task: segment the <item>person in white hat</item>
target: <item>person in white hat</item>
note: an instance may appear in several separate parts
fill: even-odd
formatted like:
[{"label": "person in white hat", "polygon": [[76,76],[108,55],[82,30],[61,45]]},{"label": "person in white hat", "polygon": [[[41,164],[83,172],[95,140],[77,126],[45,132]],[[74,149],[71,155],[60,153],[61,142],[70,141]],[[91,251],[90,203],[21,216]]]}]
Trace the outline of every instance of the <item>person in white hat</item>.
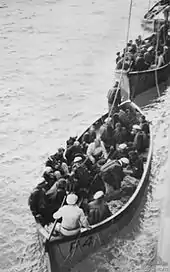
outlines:
[{"label": "person in white hat", "polygon": [[127,157],[128,156],[128,152],[127,145],[126,143],[121,143],[123,144],[117,144],[116,146],[116,150],[115,150],[112,152],[110,152],[109,157],[109,159],[114,160],[124,157]]},{"label": "person in white hat", "polygon": [[108,207],[108,206],[104,200],[104,192],[102,191],[98,191],[93,195],[93,199],[92,201],[88,203],[88,220],[91,225],[97,224],[98,223],[104,220],[113,214],[111,212]]},{"label": "person in white hat", "polygon": [[83,227],[90,229],[90,226],[86,217],[82,209],[76,204],[78,200],[78,196],[75,194],[72,193],[67,196],[66,201],[68,205],[65,205],[59,209],[56,213],[53,214],[53,218],[56,220],[62,218],[62,222],[56,224],[56,230],[65,236],[70,236],[78,234],[80,232],[80,228]]},{"label": "person in white hat", "polygon": [[142,131],[140,126],[136,124],[134,125],[133,125],[131,134],[133,137],[133,148],[137,150],[139,153],[144,152],[146,148],[145,141],[145,135],[143,131]]}]

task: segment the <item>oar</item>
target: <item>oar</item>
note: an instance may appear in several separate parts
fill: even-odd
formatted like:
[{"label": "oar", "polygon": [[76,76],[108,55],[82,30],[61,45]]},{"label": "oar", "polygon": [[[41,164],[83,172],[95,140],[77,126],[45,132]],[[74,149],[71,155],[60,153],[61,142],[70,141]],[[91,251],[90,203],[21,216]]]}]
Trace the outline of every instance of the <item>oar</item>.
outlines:
[{"label": "oar", "polygon": [[[50,233],[48,240],[50,241],[51,238],[54,230],[56,226],[58,219],[59,218],[57,218],[54,223],[53,227]],[[62,203],[60,207],[61,208],[64,204],[67,196],[65,195],[63,199]]]}]

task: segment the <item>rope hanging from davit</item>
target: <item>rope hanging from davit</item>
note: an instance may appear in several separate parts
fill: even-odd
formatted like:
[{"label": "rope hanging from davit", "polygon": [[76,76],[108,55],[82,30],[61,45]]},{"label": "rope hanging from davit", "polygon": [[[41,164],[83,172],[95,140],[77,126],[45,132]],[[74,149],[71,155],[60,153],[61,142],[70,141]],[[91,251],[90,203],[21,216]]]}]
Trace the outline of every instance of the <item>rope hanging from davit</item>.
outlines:
[{"label": "rope hanging from davit", "polygon": [[[127,50],[127,46],[126,47],[126,49],[124,55],[123,63],[122,66],[121,73],[119,81],[116,92],[114,98],[110,111],[108,115],[109,118],[112,114],[114,107],[117,97],[119,91],[122,78],[123,74],[125,61]],[[129,11],[128,22],[127,34],[126,38],[126,46],[128,42],[129,38],[130,25],[131,17],[132,7],[132,3],[133,1],[131,0],[130,3]]]}]

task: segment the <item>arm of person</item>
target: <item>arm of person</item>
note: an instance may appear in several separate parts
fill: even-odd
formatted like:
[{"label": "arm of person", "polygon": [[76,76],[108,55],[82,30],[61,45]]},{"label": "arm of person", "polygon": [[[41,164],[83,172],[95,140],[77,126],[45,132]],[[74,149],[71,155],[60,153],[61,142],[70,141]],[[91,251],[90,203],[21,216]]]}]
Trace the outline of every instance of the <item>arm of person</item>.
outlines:
[{"label": "arm of person", "polygon": [[62,207],[60,208],[59,209],[59,210],[53,214],[53,217],[55,220],[61,218],[62,216],[63,207]]},{"label": "arm of person", "polygon": [[101,145],[103,153],[104,158],[107,159],[108,155],[107,156],[107,151],[106,150],[103,142],[101,140]]},{"label": "arm of person", "polygon": [[86,216],[85,215],[83,210],[81,208],[80,210],[80,223],[81,227],[88,228],[86,229],[91,229],[91,227],[88,221]]},{"label": "arm of person", "polygon": [[93,145],[90,144],[87,149],[87,155],[93,164],[94,162],[95,164],[95,159],[92,154],[93,150]]}]

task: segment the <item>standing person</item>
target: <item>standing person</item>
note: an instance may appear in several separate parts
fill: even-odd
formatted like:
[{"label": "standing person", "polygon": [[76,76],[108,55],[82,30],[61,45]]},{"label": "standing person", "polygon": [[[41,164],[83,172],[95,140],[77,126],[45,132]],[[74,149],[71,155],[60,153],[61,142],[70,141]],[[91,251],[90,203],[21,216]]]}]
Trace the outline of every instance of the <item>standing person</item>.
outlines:
[{"label": "standing person", "polygon": [[116,65],[120,60],[121,58],[120,53],[121,52],[117,52],[116,55],[117,55],[116,60]]},{"label": "standing person", "polygon": [[121,92],[120,87],[118,90],[119,83],[120,82],[116,81],[114,86],[110,89],[109,90],[107,95],[108,103],[108,112],[110,112],[111,108],[115,98],[115,95],[117,95],[115,102],[115,103],[114,107],[117,108],[117,107],[121,102]]},{"label": "standing person", "polygon": [[56,230],[65,236],[70,236],[78,234],[80,231],[81,226],[86,227],[84,228],[90,229],[90,226],[86,217],[82,209],[78,207],[77,203],[76,205],[78,198],[78,196],[74,194],[69,194],[67,197],[66,201],[68,205],[65,205],[59,209],[56,213],[53,214],[53,218],[57,220],[57,219],[62,218],[62,222],[56,224]]}]

